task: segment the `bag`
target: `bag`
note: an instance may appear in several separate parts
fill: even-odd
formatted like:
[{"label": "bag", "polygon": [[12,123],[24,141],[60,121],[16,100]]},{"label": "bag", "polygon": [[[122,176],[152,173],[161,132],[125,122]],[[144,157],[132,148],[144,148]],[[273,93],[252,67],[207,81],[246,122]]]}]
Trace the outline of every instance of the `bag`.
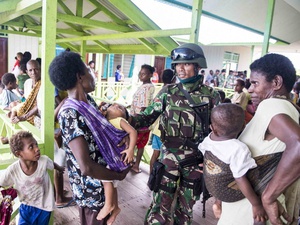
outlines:
[{"label": "bag", "polygon": [[158,161],[157,161],[153,163],[153,168],[150,174],[147,185],[151,191],[158,192],[159,189],[161,185],[161,181],[164,174],[165,168],[164,164]]}]

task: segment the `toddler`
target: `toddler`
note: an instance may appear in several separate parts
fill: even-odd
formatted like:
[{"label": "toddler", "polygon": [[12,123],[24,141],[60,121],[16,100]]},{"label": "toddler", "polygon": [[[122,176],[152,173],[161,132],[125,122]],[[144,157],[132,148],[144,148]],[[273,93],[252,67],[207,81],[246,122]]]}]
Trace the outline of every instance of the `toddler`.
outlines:
[{"label": "toddler", "polygon": [[211,125],[210,125],[212,132],[203,141],[199,146],[199,150],[204,154],[204,163],[203,170],[205,181],[207,188],[212,195],[218,199],[213,207],[214,213],[218,219],[219,215],[220,217],[221,209],[220,201],[231,202],[237,201],[246,197],[252,205],[253,217],[256,223],[254,224],[260,224],[268,219],[260,199],[252,187],[247,177],[246,173],[251,169],[257,167],[255,161],[251,156],[249,148],[243,143],[237,139],[238,136],[244,127],[245,115],[242,107],[235,104],[224,103],[213,108],[211,115]]},{"label": "toddler", "polygon": [[[126,131],[129,135],[130,142],[128,148],[121,152],[124,156],[124,163],[127,164],[131,163],[133,161],[134,153],[134,149],[136,144],[137,136],[137,132],[127,121],[129,115],[126,108],[119,104],[115,103],[111,104],[107,103],[101,103],[99,108],[102,113],[110,123],[118,129]],[[102,180],[104,188],[105,198],[105,205],[100,211],[97,217],[98,220],[103,220],[110,212],[111,215],[107,222],[108,224],[112,224],[121,210],[118,206],[117,181],[104,181]]]}]

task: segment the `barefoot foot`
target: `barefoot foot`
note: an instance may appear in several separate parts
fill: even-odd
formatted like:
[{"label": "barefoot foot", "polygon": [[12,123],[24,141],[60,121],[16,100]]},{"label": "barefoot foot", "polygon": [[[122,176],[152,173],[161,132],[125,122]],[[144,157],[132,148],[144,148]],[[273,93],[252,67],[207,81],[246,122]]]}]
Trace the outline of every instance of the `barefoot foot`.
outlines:
[{"label": "barefoot foot", "polygon": [[213,212],[215,216],[215,218],[219,219],[221,215],[222,211],[221,205],[217,204],[213,204],[212,208],[213,210]]},{"label": "barefoot foot", "polygon": [[130,169],[136,173],[141,173],[141,170],[137,167],[134,166]]},{"label": "barefoot foot", "polygon": [[112,213],[107,222],[107,225],[112,225],[115,220],[117,216],[121,211],[122,210],[118,207],[116,208],[112,211]]},{"label": "barefoot foot", "polygon": [[100,211],[97,216],[97,220],[101,220],[103,219],[114,210],[114,207],[113,206],[109,206],[105,204],[104,206]]}]

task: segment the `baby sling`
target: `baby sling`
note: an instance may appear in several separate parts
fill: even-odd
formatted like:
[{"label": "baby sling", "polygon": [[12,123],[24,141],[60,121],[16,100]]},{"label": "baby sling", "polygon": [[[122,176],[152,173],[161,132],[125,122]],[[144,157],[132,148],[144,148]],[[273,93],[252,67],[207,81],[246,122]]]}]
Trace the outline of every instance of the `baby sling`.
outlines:
[{"label": "baby sling", "polygon": [[[245,198],[245,197],[240,190],[237,185],[230,169],[229,165],[223,162],[215,156],[208,150],[204,155],[204,178],[206,182],[207,188],[212,195],[218,199],[225,202],[235,202]],[[257,167],[248,171],[247,177],[252,185],[255,192],[260,196],[268,183],[272,178],[274,174],[282,155],[282,152],[277,153],[259,156],[254,158],[257,164]]]},{"label": "baby sling", "polygon": [[90,104],[70,98],[68,98],[60,110],[61,113],[63,109],[71,108],[77,110],[83,117],[88,127],[91,131],[94,138],[101,154],[111,170],[119,172],[129,167],[123,163],[122,158],[120,152],[124,150],[125,146],[118,147],[119,142],[128,134],[124,131],[120,130],[116,128],[110,123],[107,120],[95,107]]}]

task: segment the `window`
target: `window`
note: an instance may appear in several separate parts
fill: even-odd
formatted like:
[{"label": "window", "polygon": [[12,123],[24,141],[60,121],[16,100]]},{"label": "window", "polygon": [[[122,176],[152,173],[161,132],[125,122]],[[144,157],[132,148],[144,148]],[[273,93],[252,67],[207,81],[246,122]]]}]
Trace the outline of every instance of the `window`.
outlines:
[{"label": "window", "polygon": [[223,64],[223,69],[226,69],[227,71],[232,70],[236,71],[238,66],[239,58],[239,54],[230,52],[226,52],[224,53]]}]

